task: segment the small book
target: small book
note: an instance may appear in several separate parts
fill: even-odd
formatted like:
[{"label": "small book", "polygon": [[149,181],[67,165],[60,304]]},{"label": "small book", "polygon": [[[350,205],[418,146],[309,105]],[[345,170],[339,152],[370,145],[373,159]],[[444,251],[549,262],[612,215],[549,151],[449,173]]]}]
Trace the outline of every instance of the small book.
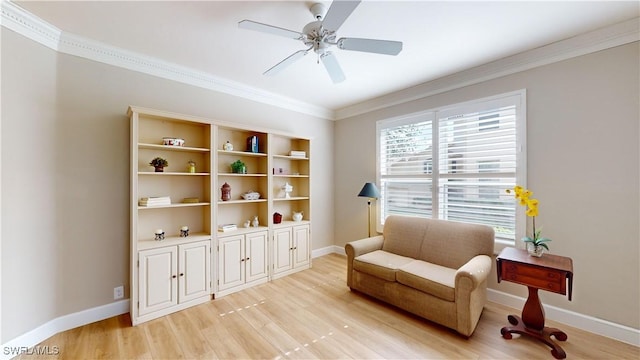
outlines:
[{"label": "small book", "polygon": [[305,158],[306,156],[306,152],[304,151],[299,151],[291,150],[289,154],[290,156],[294,157],[298,157]]},{"label": "small book", "polygon": [[170,199],[161,199],[157,200],[140,200],[140,202],[145,203],[170,203]]},{"label": "small book", "polygon": [[170,197],[166,196],[167,197],[144,197],[139,200],[139,206],[148,206],[146,207],[155,206],[170,205],[171,201]]},{"label": "small book", "polygon": [[163,196],[159,197],[143,197],[139,200],[149,201],[166,200],[170,200],[170,197],[168,196]]},{"label": "small book", "polygon": [[237,230],[237,226],[234,224],[222,224],[218,226],[218,230],[221,232],[225,232],[230,231]]}]

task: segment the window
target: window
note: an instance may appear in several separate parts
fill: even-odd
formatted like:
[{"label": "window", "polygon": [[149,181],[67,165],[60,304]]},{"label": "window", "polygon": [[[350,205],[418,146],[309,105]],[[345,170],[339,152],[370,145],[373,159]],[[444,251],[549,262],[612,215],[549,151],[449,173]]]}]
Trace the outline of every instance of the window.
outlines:
[{"label": "window", "polygon": [[512,188],[516,183],[524,185],[526,163],[525,150],[525,90],[518,92],[432,110],[397,118],[379,121],[377,125],[378,143],[378,176],[381,192],[378,209],[379,225],[383,225],[386,216],[393,214],[435,218],[489,225],[494,228],[497,240],[513,243],[516,236],[524,233],[524,216],[516,207],[512,196],[506,194],[505,189]]}]

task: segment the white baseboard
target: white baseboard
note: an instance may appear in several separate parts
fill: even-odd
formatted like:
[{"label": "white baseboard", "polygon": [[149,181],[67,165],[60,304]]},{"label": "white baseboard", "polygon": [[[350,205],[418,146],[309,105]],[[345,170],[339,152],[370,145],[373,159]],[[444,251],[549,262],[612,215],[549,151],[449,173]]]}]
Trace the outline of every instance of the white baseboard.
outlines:
[{"label": "white baseboard", "polygon": [[108,304],[88,309],[56,318],[32,330],[13,339],[2,345],[2,351],[0,355],[0,359],[10,359],[56,334],[71,329],[94,322],[129,312],[129,298]]},{"label": "white baseboard", "polygon": [[346,255],[345,250],[344,252],[344,247],[336,246],[337,245],[332,245],[319,249],[313,250],[312,253],[312,258],[316,258],[322,256],[333,253],[344,255]]},{"label": "white baseboard", "polygon": [[[0,355],[0,360],[10,359],[18,355],[17,351],[24,351],[60,332],[115,316],[123,314],[129,311],[129,298],[120,301],[62,316],[52,320],[2,345],[2,351]],[[564,309],[548,305],[544,305],[547,318],[573,327],[607,337],[636,346],[640,347],[640,330]],[[492,289],[488,289],[487,300],[517,309],[521,309],[527,299]],[[311,256],[315,258],[332,253],[346,255],[343,247],[333,245],[324,248],[313,250]]]},{"label": "white baseboard", "polygon": [[[607,337],[636,346],[640,347],[640,330],[593,317],[568,310],[545,304],[544,309],[546,318],[555,321],[583,330]],[[527,299],[492,289],[488,289],[487,298],[490,301],[517,309],[521,309]]]}]

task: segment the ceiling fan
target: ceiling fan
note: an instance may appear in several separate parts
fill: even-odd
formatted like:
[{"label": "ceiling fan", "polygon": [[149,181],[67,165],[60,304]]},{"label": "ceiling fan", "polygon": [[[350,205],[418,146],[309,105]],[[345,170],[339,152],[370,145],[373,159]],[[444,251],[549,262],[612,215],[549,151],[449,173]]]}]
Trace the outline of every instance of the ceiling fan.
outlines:
[{"label": "ceiling fan", "polygon": [[322,61],[333,83],[339,83],[345,80],[345,76],[336,58],[329,49],[336,45],[338,49],[392,55],[397,55],[402,49],[402,42],[396,41],[356,38],[340,38],[336,40],[336,32],[359,4],[361,0],[351,1],[334,0],[327,11],[324,5],[320,3],[316,3],[311,6],[310,10],[316,20],[306,25],[301,32],[286,29],[249,20],[243,20],[238,23],[239,28],[263,32],[302,41],[308,49],[297,51],[266,71],[263,75],[275,75],[313,50],[318,56],[318,62]]}]

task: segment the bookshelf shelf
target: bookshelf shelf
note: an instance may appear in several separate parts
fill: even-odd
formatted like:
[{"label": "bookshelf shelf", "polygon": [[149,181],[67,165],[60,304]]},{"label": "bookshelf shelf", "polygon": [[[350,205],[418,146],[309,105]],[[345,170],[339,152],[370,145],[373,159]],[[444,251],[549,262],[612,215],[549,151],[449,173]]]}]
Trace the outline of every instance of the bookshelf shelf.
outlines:
[{"label": "bookshelf shelf", "polygon": [[200,173],[178,172],[162,172],[140,171],[139,170],[138,175],[145,176],[207,176],[211,174],[209,173]]},{"label": "bookshelf shelf", "polygon": [[193,207],[205,206],[209,206],[211,204],[207,202],[200,202],[198,203],[173,203],[169,205],[149,206],[138,206],[138,210],[151,210],[155,209],[172,208]]},{"label": "bookshelf shelf", "polygon": [[154,144],[142,143],[138,143],[138,149],[148,149],[164,151],[172,151],[195,152],[200,152],[205,153],[210,152],[210,149],[206,148],[191,147],[181,146],[171,146]]}]

